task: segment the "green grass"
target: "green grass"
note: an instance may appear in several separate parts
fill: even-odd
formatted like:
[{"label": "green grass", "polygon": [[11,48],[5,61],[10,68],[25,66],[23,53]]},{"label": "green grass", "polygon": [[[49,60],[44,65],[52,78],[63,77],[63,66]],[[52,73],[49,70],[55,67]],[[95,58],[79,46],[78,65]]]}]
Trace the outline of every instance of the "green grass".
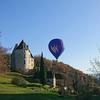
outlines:
[{"label": "green grass", "polygon": [[17,94],[9,95],[0,95],[0,99],[3,100],[75,100],[74,97],[60,97],[57,95],[53,94],[39,93],[36,93],[32,94],[19,94],[15,95]]},{"label": "green grass", "polygon": [[7,75],[0,75],[0,83],[5,83],[3,84],[10,83],[12,78],[13,77],[11,77]]},{"label": "green grass", "polygon": [[23,77],[21,76],[26,77],[18,73],[8,73],[4,75],[2,75],[4,74],[0,75],[0,100],[34,100],[32,99],[37,100],[57,100],[55,99],[60,100],[65,100],[67,98],[71,98],[67,100],[73,100],[72,97],[68,97],[64,98],[59,97],[57,93],[53,91],[52,90],[48,85],[44,86],[40,85],[42,84],[36,83],[30,83],[29,81],[26,87],[21,87],[11,84],[11,80],[15,77]]},{"label": "green grass", "polygon": [[[17,73],[8,73],[4,75],[2,75],[4,74],[0,75],[0,100],[75,100],[75,96],[60,97],[57,92],[56,90],[52,90],[48,85],[42,86],[42,85],[38,83],[34,83],[26,82],[28,83],[26,87],[22,87],[11,84],[11,80],[15,77],[26,77],[21,74]],[[92,97],[92,99],[90,100],[100,100],[100,96],[95,96],[97,97]]]},{"label": "green grass", "polygon": [[21,76],[20,74],[16,73],[7,73],[6,75],[2,75],[4,74],[0,75],[0,94],[13,94],[26,93],[32,93],[32,89],[28,87],[27,88],[19,87],[15,85],[11,84],[11,81],[14,77]]},{"label": "green grass", "polygon": [[27,87],[28,88],[18,87],[17,86],[10,84],[0,84],[0,94],[21,94],[28,93],[32,93],[32,89],[31,89]]},{"label": "green grass", "polygon": [[34,90],[37,89],[39,90],[39,87],[41,87],[41,85],[36,83],[32,83],[26,82],[28,83],[27,86],[28,87],[21,87],[11,84],[11,80],[15,77],[23,77],[23,75],[18,73],[16,73],[12,72],[14,73],[1,74],[0,77],[0,94],[13,94],[26,93],[33,93],[33,88]]},{"label": "green grass", "polygon": [[51,90],[48,85],[44,86],[40,85],[42,84],[36,83],[31,83],[27,81],[27,85],[24,87],[22,87],[11,84],[11,80],[15,77],[26,77],[21,74],[17,73],[12,72],[14,73],[1,74],[0,77],[0,94],[25,94],[29,93],[27,94],[32,93],[30,94],[35,93],[51,93]]}]

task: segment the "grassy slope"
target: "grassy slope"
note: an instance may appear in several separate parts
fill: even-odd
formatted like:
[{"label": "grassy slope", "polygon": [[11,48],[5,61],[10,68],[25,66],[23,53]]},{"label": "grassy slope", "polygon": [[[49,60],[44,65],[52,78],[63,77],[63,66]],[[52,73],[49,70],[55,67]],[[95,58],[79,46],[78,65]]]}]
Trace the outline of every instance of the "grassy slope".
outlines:
[{"label": "grassy slope", "polygon": [[[51,92],[47,86],[45,87],[41,86],[40,84],[34,83],[29,83],[27,87],[19,87],[15,85],[11,84],[11,82],[12,78],[18,76],[22,76],[21,74],[17,73],[9,73],[5,75],[0,75],[0,100],[32,100],[30,99],[39,100],[56,100],[54,99],[61,100],[65,100],[65,99],[70,97],[63,98],[59,97],[57,93],[53,92]],[[72,100],[74,99],[70,99],[72,98],[72,96],[69,100]]]},{"label": "grassy slope", "polygon": [[[1,75],[0,76],[0,100],[34,100],[32,99],[37,100],[75,100],[75,97],[59,97],[57,93],[56,92],[52,92],[48,86],[44,87],[39,84],[35,83],[29,83],[27,87],[19,87],[15,85],[11,84],[11,82],[12,78],[18,76],[22,76],[21,74],[15,73],[9,73],[11,74]],[[98,99],[100,98],[96,97],[92,100],[100,100]]]},{"label": "grassy slope", "polygon": [[11,94],[24,93],[32,93],[32,89],[28,88],[29,87],[25,88],[21,87],[17,87],[16,85],[11,84],[11,82],[12,78],[20,75],[21,74],[18,74],[14,73],[16,74],[12,73],[10,74],[4,75],[0,75],[0,94]]},{"label": "grassy slope", "polygon": [[72,98],[74,97],[59,97],[58,95],[52,94],[36,93],[32,94],[21,94],[13,95],[15,94],[11,95],[0,95],[0,100],[76,100]]}]

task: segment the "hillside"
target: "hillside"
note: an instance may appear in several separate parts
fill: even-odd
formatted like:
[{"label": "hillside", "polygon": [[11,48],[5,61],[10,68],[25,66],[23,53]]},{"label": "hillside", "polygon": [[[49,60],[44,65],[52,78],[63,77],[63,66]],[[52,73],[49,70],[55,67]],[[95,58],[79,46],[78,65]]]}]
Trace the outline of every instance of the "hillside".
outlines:
[{"label": "hillside", "polygon": [[[87,75],[81,71],[78,70],[67,64],[62,63],[64,62],[59,62],[58,60],[58,62],[54,60],[52,60],[52,61],[46,58],[44,58],[44,64],[47,68],[49,71],[53,71],[58,74],[61,74],[65,82],[64,84],[65,86],[69,86],[72,87],[73,83],[73,81],[80,81],[80,83],[84,84],[82,83],[87,84],[91,84],[92,81],[93,83],[94,85],[94,82],[93,81],[96,80],[91,77]],[[38,71],[40,62],[40,56],[36,56],[34,57],[35,63],[35,67],[34,70],[35,68],[34,72],[37,71]],[[60,84],[59,82],[58,84]]]},{"label": "hillside", "polygon": [[49,86],[43,86],[40,84],[36,83],[32,83],[26,82],[28,83],[26,87],[22,87],[11,84],[11,80],[15,77],[23,77],[23,75],[18,73],[6,73],[8,74],[3,75],[5,74],[0,75],[0,99],[3,100],[33,100],[31,99],[40,100],[56,100],[54,99],[60,100],[64,100],[66,99],[73,100],[74,97],[69,97],[63,98],[59,97],[58,92],[57,94],[56,90],[52,90]]},{"label": "hillside", "polygon": [[[85,74],[81,71],[78,70],[74,68],[68,64],[64,64],[63,62],[59,62],[58,60],[58,62],[54,60],[50,60],[44,57],[44,64],[47,68],[47,70],[52,72],[52,70],[56,72],[54,73],[61,74],[65,82],[64,81],[65,86],[70,86],[72,89],[73,85],[72,87],[73,83],[73,81],[77,81],[77,80],[81,82],[79,83],[82,83],[83,85],[83,83],[92,85],[92,83],[95,84],[95,82],[96,82],[94,78]],[[28,74],[32,75],[36,74],[34,73],[37,72],[40,68],[39,69],[40,65],[40,55],[36,56],[34,56],[34,60],[35,64],[34,66],[35,66],[33,70],[29,73]],[[11,62],[10,59],[11,61],[10,56],[11,56],[9,53],[8,57],[9,61],[9,66],[11,66],[10,63]],[[58,83],[59,85],[61,84],[59,83]]]},{"label": "hillside", "polygon": [[[50,70],[53,68],[56,69],[54,70],[62,73],[71,72],[76,72],[80,74],[85,74],[83,72],[74,68],[73,67],[73,66],[68,65],[70,64],[65,64],[62,62],[54,60],[50,60],[44,57],[44,61],[45,65],[49,71]],[[38,68],[40,63],[40,56],[34,56],[35,64],[35,68]]]},{"label": "hillside", "polygon": [[[58,90],[55,90],[51,88],[47,85],[46,86],[42,86],[42,85],[37,83],[33,83],[27,82],[27,86],[26,87],[22,87],[15,85],[11,84],[11,80],[15,77],[23,77],[23,75],[18,73],[11,73],[12,72],[5,74],[6,75],[2,74],[0,76],[0,99],[3,100],[76,100],[75,98],[77,97],[73,96],[60,97],[57,91]],[[99,100],[100,98],[99,96],[94,97],[94,95],[91,100]]]}]

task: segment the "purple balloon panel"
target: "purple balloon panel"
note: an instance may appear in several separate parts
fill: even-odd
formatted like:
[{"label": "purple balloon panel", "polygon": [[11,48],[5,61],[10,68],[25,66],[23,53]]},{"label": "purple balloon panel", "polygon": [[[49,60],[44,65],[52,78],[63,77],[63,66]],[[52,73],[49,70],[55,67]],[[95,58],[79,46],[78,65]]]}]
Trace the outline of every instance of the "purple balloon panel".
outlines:
[{"label": "purple balloon panel", "polygon": [[53,54],[56,59],[58,59],[60,55],[61,55],[64,50],[64,48],[63,41],[60,39],[54,39],[50,41],[49,45],[49,49],[52,54]]}]

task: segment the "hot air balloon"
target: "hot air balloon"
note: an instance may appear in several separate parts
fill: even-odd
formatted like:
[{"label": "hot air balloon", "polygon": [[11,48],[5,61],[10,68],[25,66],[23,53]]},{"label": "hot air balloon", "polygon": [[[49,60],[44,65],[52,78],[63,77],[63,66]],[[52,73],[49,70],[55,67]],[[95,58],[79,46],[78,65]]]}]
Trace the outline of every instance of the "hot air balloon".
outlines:
[{"label": "hot air balloon", "polygon": [[63,41],[60,39],[55,39],[51,40],[48,46],[50,51],[56,59],[58,59],[60,55],[61,55],[64,50],[64,48]]}]

